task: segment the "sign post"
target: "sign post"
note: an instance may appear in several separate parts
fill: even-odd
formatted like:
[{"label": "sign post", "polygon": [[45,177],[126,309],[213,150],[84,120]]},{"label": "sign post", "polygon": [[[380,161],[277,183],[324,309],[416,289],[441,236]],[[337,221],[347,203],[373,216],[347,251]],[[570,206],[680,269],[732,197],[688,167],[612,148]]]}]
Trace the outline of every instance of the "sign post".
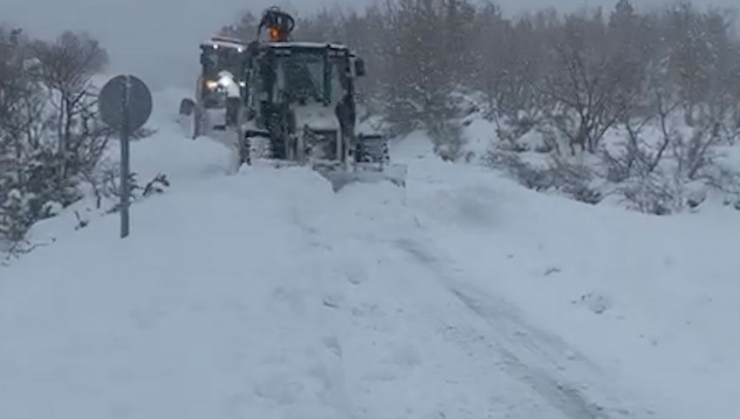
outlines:
[{"label": "sign post", "polygon": [[110,80],[100,92],[98,104],[101,117],[104,122],[119,133],[121,149],[121,168],[120,199],[121,229],[120,234],[121,238],[127,238],[130,232],[130,217],[129,213],[131,189],[130,180],[130,135],[143,126],[150,117],[153,105],[151,93],[146,85],[139,79],[133,76],[121,75]]},{"label": "sign post", "polygon": [[122,108],[124,111],[122,117],[122,125],[120,134],[121,156],[121,181],[120,183],[121,189],[120,193],[121,197],[120,209],[121,213],[121,239],[129,236],[130,226],[129,208],[130,204],[130,167],[129,114],[130,79],[130,77],[126,77],[122,97]]}]

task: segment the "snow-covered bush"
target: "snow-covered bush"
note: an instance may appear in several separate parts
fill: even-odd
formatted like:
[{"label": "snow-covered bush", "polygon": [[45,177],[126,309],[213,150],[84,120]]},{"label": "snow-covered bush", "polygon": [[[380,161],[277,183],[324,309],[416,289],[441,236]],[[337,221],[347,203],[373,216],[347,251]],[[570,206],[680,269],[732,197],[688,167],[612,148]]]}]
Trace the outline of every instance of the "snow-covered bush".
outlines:
[{"label": "snow-covered bush", "polygon": [[695,118],[693,127],[686,126],[680,107],[674,106],[669,109],[660,107],[653,116],[638,121],[626,120],[610,131],[598,153],[578,153],[574,156],[554,151],[543,162],[540,153],[524,152],[504,141],[491,151],[487,163],[508,173],[527,187],[541,191],[556,190],[579,201],[597,203],[607,196],[615,196],[629,208],[651,214],[666,215],[697,207],[713,192],[729,202],[740,202],[740,168],[737,161],[725,161],[723,152],[734,148],[732,131],[716,118]]},{"label": "snow-covered bush", "polygon": [[[616,196],[630,208],[654,214],[668,214],[699,206],[713,192],[721,195],[726,202],[737,202],[740,197],[740,166],[722,159],[722,151],[732,148],[740,134],[740,44],[730,31],[726,14],[713,10],[700,12],[687,3],[648,15],[637,15],[628,0],[620,0],[607,22],[599,11],[589,14],[584,11],[560,19],[554,15],[540,15],[539,26],[528,26],[531,35],[538,32],[551,34],[543,42],[552,47],[540,60],[542,74],[531,76],[529,84],[550,98],[547,106],[536,106],[540,116],[534,122],[534,127],[524,132],[516,119],[499,119],[499,137],[501,141],[492,152],[489,162],[506,170],[525,185],[541,190],[557,189],[579,200],[598,202],[599,197]],[[540,136],[542,143],[553,146],[548,164],[531,164],[542,160],[521,142],[534,133]],[[504,80],[517,80],[507,75]]]},{"label": "snow-covered bush", "polygon": [[110,133],[97,118],[95,93],[91,85],[91,78],[107,63],[107,55],[97,42],[84,34],[65,33],[52,43],[29,40],[18,30],[8,31],[0,28],[0,240],[22,241],[26,232],[35,222],[50,216],[81,198],[80,184],[94,172],[106,148]]},{"label": "snow-covered bush", "polygon": [[492,149],[483,160],[490,166],[508,173],[515,179],[528,188],[543,192],[556,192],[581,202],[592,204],[597,204],[603,199],[605,194],[598,186],[598,174],[587,164],[553,154],[544,159],[533,159],[529,162],[526,154],[503,147]]}]

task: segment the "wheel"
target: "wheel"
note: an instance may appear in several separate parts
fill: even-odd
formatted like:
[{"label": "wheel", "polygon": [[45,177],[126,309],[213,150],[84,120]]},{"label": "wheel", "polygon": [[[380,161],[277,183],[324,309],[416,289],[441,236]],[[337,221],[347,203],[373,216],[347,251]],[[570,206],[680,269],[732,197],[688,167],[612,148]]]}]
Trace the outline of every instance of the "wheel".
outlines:
[{"label": "wheel", "polygon": [[226,104],[226,118],[225,122],[227,127],[233,127],[238,125],[239,115],[240,110],[241,111],[241,98],[228,98]]},{"label": "wheel", "polygon": [[389,163],[390,161],[390,152],[388,143],[385,139],[383,142],[383,153],[381,158],[381,162],[384,163]]},{"label": "wheel", "polygon": [[242,164],[251,165],[252,161],[251,160],[251,139],[245,136],[240,142],[239,151],[240,160],[239,165],[241,166]]},{"label": "wheel", "polygon": [[355,159],[357,162],[374,163],[388,163],[390,160],[390,155],[388,143],[386,139],[379,135],[360,135],[357,142]]},{"label": "wheel", "polygon": [[196,105],[194,112],[193,130],[193,134],[192,138],[195,139],[207,133],[206,129],[208,125],[208,115],[205,109],[200,105]]},{"label": "wheel", "polygon": [[191,99],[187,98],[182,99],[179,109],[179,114],[182,118],[182,116],[186,116],[188,117],[192,115],[194,111],[196,106],[195,102]]}]

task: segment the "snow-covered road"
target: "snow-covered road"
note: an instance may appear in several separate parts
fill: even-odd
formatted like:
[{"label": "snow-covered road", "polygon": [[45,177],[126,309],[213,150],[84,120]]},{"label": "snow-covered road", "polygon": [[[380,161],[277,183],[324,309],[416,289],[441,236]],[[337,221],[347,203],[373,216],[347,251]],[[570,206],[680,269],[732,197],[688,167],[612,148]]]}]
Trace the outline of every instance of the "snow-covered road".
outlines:
[{"label": "snow-covered road", "polygon": [[[731,350],[738,339],[711,329],[683,329],[668,321],[697,301],[693,277],[686,277],[668,300],[665,313],[650,313],[652,300],[639,301],[640,295],[666,290],[662,281],[618,276],[634,273],[631,264],[656,273],[632,239],[646,240],[636,228],[700,240],[717,239],[717,232],[740,224],[723,213],[715,214],[725,225],[685,219],[686,231],[673,228],[678,224],[600,208],[595,209],[529,192],[478,167],[450,165],[430,158],[424,142],[412,138],[393,149],[397,158],[411,165],[407,190],[388,184],[352,185],[335,194],[323,178],[307,169],[246,168],[237,175],[228,175],[230,158],[224,147],[204,140],[192,141],[181,137],[166,108],[160,107],[158,134],[133,145],[134,166],[143,180],[164,171],[172,181],[172,189],[132,207],[132,237],[118,241],[116,216],[93,219],[88,227],[75,232],[75,214],[66,214],[37,226],[33,238],[57,237],[56,244],[39,249],[0,272],[0,419],[73,418],[308,418],[407,419],[558,418],[567,419],[728,417],[740,364]],[[697,320],[740,319],[732,299],[740,296],[732,267],[700,260],[688,272],[712,265],[714,274],[700,295],[714,299],[712,307],[694,311]],[[606,217],[632,232],[627,236],[591,237],[606,231],[599,228]],[[667,349],[653,342],[662,339],[694,344]],[[679,257],[683,247],[663,247],[661,257]],[[610,262],[614,248],[624,250],[620,264]],[[692,393],[713,382],[711,394]],[[717,249],[734,244],[728,236]],[[695,372],[703,364],[714,371]]]}]

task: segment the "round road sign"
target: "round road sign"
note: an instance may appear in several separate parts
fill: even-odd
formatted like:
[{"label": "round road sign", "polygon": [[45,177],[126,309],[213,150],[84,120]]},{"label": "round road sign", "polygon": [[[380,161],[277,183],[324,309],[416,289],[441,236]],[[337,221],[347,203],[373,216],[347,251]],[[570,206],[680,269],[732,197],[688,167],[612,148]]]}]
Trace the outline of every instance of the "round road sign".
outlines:
[{"label": "round road sign", "polygon": [[[111,127],[119,131],[123,130],[125,112],[128,112],[128,131],[132,132],[137,130],[145,124],[151,115],[153,105],[151,92],[143,81],[134,76],[120,75],[108,81],[101,91],[97,102],[102,120]],[[129,105],[124,110],[124,103]],[[126,101],[126,93],[128,87],[128,96]]]}]

